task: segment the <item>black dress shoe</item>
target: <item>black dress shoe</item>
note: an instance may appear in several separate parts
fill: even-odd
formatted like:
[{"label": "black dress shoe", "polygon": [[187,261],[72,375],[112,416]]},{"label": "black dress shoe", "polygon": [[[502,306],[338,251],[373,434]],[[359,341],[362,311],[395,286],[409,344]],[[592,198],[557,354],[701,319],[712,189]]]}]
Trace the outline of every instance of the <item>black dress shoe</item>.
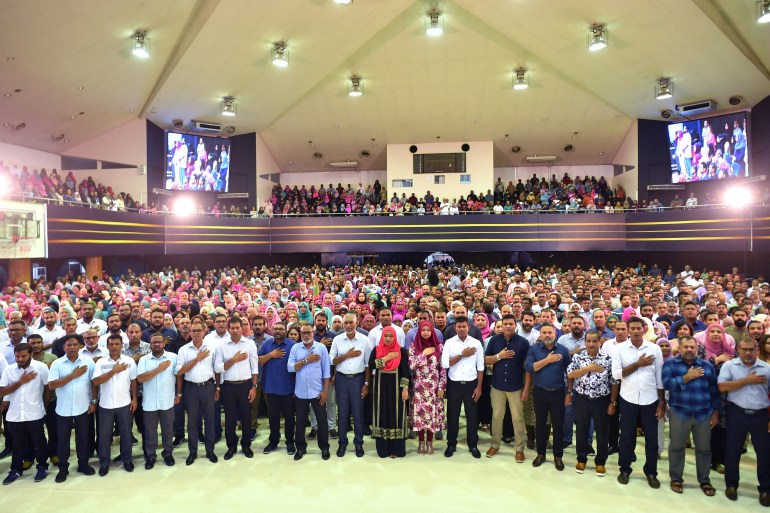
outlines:
[{"label": "black dress shoe", "polygon": [[660,487],[660,483],[656,476],[652,475],[647,475],[647,480],[650,487],[654,489],[659,489]]},{"label": "black dress shoe", "polygon": [[229,448],[226,452],[224,456],[225,461],[226,460],[228,460],[232,459],[236,452],[236,449],[232,448]]},{"label": "black dress shoe", "polygon": [[367,436],[371,436],[372,434],[371,428],[368,426],[367,425],[364,429],[364,435]]},{"label": "black dress shoe", "polygon": [[173,447],[177,447],[179,446],[186,441],[186,439],[184,435],[179,435],[174,437],[172,444]]},{"label": "black dress shoe", "polygon": [[207,451],[206,453],[206,457],[208,458],[211,463],[216,463],[218,462],[218,458],[216,454],[212,451]]},{"label": "black dress shoe", "polygon": [[167,466],[174,466],[175,464],[175,458],[174,460],[173,456],[170,455],[168,456],[163,458],[166,465]]},{"label": "black dress shoe", "polygon": [[323,460],[327,460],[330,459],[330,452],[327,448],[327,450],[322,450],[322,458]]},{"label": "black dress shoe", "polygon": [[96,472],[92,466],[88,465],[77,466],[77,472],[81,473],[85,475],[90,476],[94,475]]},{"label": "black dress shoe", "polygon": [[481,458],[481,454],[477,447],[471,447],[469,450],[473,457],[477,459]]},{"label": "black dress shoe", "polygon": [[12,448],[8,447],[0,451],[0,459],[2,459],[6,458],[12,454]]},{"label": "black dress shoe", "polygon": [[338,439],[338,432],[336,429],[332,429],[330,430],[329,431],[329,437],[332,439]]},{"label": "black dress shoe", "polygon": [[297,461],[301,460],[304,455],[305,455],[306,451],[307,450],[301,449],[297,449],[296,453],[294,455],[294,460]]},{"label": "black dress shoe", "polygon": [[770,493],[766,492],[762,492],[759,496],[759,503],[764,507],[770,507]]},{"label": "black dress shoe", "polygon": [[145,463],[145,468],[146,470],[150,470],[154,467],[156,459],[148,459]]},{"label": "black dress shoe", "polygon": [[288,455],[292,455],[296,453],[296,447],[294,443],[287,443],[286,447]]},{"label": "black dress shoe", "polygon": [[271,442],[263,449],[263,454],[269,454],[274,451],[277,447],[277,444],[275,444]]},{"label": "black dress shoe", "polygon": [[619,475],[618,476],[617,481],[621,484],[625,485],[628,484],[629,480],[629,474],[630,473],[621,471]]},{"label": "black dress shoe", "polygon": [[363,445],[356,445],[355,448],[355,453],[358,458],[363,457],[365,453],[363,447]]},{"label": "black dress shoe", "polygon": [[134,464],[131,462],[126,462],[128,463],[124,463],[124,470],[127,472],[133,472],[134,468]]},{"label": "black dress shoe", "polygon": [[61,483],[65,482],[69,473],[68,470],[64,469],[60,469],[55,479],[56,484],[57,483]]},{"label": "black dress shoe", "polygon": [[340,445],[337,450],[335,454],[339,457],[344,457],[344,456],[346,452],[346,446],[342,445]]},{"label": "black dress shoe", "polygon": [[112,463],[121,463],[122,461],[122,457],[119,453],[115,458],[112,459]]},{"label": "black dress shoe", "polygon": [[309,433],[307,438],[310,440],[315,440],[317,436],[317,430],[315,429],[311,429]]},{"label": "black dress shoe", "polygon": [[100,474],[98,475],[102,477],[106,476],[109,470],[109,467],[105,465],[101,465],[98,472]]},{"label": "black dress shoe", "polygon": [[186,465],[189,466],[193,464],[197,458],[197,454],[195,453],[190,453],[185,461]]},{"label": "black dress shoe", "polygon": [[608,455],[614,454],[618,452],[618,447],[616,446],[609,446],[608,451]]},{"label": "black dress shoe", "polygon": [[452,456],[456,450],[456,447],[450,445],[449,447],[448,445],[444,453],[444,456],[448,458]]},{"label": "black dress shoe", "polygon": [[564,464],[562,458],[554,458],[554,464],[557,471],[563,471],[565,467],[564,468]]},{"label": "black dress shoe", "polygon": [[736,501],[738,497],[737,491],[738,490],[734,487],[727,486],[725,490],[725,494],[728,499],[732,501]]},{"label": "black dress shoe", "polygon": [[248,458],[253,458],[254,454],[251,448],[244,448],[243,450],[243,454]]},{"label": "black dress shoe", "polygon": [[546,460],[546,459],[545,455],[539,454],[538,454],[533,461],[532,466],[534,467],[538,467],[542,465]]}]

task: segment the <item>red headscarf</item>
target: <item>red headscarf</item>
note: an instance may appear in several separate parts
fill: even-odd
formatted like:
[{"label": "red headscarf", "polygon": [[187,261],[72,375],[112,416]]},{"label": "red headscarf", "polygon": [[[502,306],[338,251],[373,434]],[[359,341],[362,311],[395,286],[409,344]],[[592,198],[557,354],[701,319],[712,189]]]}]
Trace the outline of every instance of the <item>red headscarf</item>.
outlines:
[{"label": "red headscarf", "polygon": [[[419,323],[415,337],[412,344],[415,348],[415,354],[421,354],[426,349],[432,347],[436,350],[435,354],[439,367],[441,364],[441,356],[442,346],[437,337],[432,323],[424,320]],[[429,327],[431,334],[429,339],[423,339],[421,335],[423,327]]]},{"label": "red headscarf", "polygon": [[[379,359],[383,358],[392,352],[396,352],[399,356],[385,363],[384,371],[394,371],[399,367],[401,358],[401,352],[396,331],[392,326],[388,326],[383,329],[379,343],[376,349],[376,357]],[[391,345],[386,345],[385,338],[385,333],[391,333],[393,337]]]}]

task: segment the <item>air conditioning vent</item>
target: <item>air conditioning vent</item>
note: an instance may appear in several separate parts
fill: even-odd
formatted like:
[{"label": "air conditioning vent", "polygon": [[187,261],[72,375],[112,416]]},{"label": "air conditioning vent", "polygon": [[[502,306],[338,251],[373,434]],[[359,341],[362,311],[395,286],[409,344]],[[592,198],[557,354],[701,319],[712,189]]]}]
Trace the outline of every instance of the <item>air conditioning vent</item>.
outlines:
[{"label": "air conditioning vent", "polygon": [[715,111],[717,107],[717,102],[713,100],[705,100],[703,101],[695,102],[687,104],[680,105],[676,105],[676,110],[682,115],[691,115]]},{"label": "air conditioning vent", "polygon": [[214,132],[218,133],[222,131],[222,125],[217,123],[208,122],[192,120],[191,125],[191,129],[196,131],[209,132],[214,133]]}]

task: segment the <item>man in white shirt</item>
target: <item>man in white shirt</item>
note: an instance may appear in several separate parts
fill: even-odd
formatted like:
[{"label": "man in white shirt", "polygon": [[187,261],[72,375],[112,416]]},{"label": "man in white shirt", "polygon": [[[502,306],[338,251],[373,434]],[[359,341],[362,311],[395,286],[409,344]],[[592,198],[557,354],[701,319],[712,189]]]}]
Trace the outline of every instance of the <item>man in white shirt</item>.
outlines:
[{"label": "man in white shirt", "polygon": [[80,349],[80,356],[90,357],[95,363],[101,358],[107,357],[110,354],[106,348],[99,345],[99,335],[98,330],[96,328],[86,331],[83,335],[84,347]]},{"label": "man in white shirt", "polygon": [[106,347],[107,339],[111,334],[116,334],[120,335],[124,344],[128,344],[129,340],[128,336],[121,329],[121,325],[120,316],[116,313],[112,313],[107,318],[107,332],[101,335],[99,339],[99,346]]},{"label": "man in white shirt", "polygon": [[144,449],[146,461],[144,469],[151,470],[155,464],[158,441],[158,424],[160,424],[162,439],[162,458],[167,466],[174,466],[175,462],[172,454],[173,450],[174,406],[176,399],[181,399],[180,395],[175,396],[175,379],[174,375],[177,358],[176,354],[165,351],[166,340],[161,333],[154,333],[150,339],[151,353],[141,357],[137,366],[137,381],[143,384],[142,406],[144,426],[143,437],[145,444]]},{"label": "man in white shirt", "polygon": [[638,317],[631,317],[627,323],[630,339],[617,347],[612,356],[612,377],[621,381],[620,396],[621,413],[620,424],[619,463],[620,471],[618,482],[625,485],[629,479],[636,440],[637,425],[641,425],[645,435],[645,456],[644,472],[651,488],[659,488],[660,484],[657,478],[658,420],[664,417],[666,409],[662,377],[663,356],[660,347],[644,339],[645,321]]},{"label": "man in white shirt", "polygon": [[[628,337],[628,329],[627,324],[623,321],[618,320],[613,330],[615,338],[607,340],[602,344],[601,350],[605,352],[612,357],[617,347],[627,341]],[[618,452],[619,439],[620,433],[620,404],[618,404],[613,415],[609,416],[608,442],[609,442],[608,454],[613,454]]]},{"label": "man in white shirt", "polygon": [[116,418],[120,437],[120,456],[126,472],[132,472],[134,468],[131,458],[132,442],[132,414],[137,408],[137,368],[133,358],[122,354],[123,343],[120,335],[110,335],[107,342],[108,356],[95,362],[92,382],[95,397],[97,386],[99,390],[98,441],[98,453],[100,462],[99,475],[103,477],[107,475],[111,458],[112,433]]},{"label": "man in white shirt", "polygon": [[392,326],[396,332],[399,346],[404,347],[405,343],[405,333],[401,327],[392,324],[392,311],[388,308],[382,308],[379,313],[379,319],[380,323],[369,332],[369,341],[372,347],[376,347],[379,343],[381,338],[383,329],[388,326]]},{"label": "man in white shirt", "polygon": [[27,440],[33,446],[37,465],[37,470],[34,480],[38,482],[46,478],[48,453],[47,444],[44,432],[44,423],[45,409],[50,393],[47,387],[48,379],[48,367],[43,363],[32,359],[32,348],[24,342],[14,347],[15,362],[5,368],[0,377],[0,397],[9,404],[5,422],[6,428],[12,435],[12,460],[9,473],[2,484],[9,485],[23,474],[23,463],[25,454],[28,449]]},{"label": "man in white shirt", "polygon": [[258,354],[256,345],[252,340],[242,337],[242,321],[236,317],[231,317],[228,322],[228,328],[230,340],[217,348],[215,355],[215,371],[222,376],[221,395],[225,416],[225,436],[228,448],[224,457],[225,461],[231,459],[237,451],[238,443],[238,438],[236,434],[236,419],[240,419],[243,427],[240,441],[243,453],[248,458],[252,458],[250,425],[251,419],[250,403],[256,399],[256,393],[258,370]]},{"label": "man in white shirt", "polygon": [[364,456],[363,443],[364,429],[363,400],[369,392],[369,385],[371,377],[371,371],[367,365],[372,350],[372,346],[368,338],[356,331],[357,323],[355,314],[346,314],[343,319],[344,332],[333,339],[329,356],[336,368],[335,377],[335,385],[337,397],[339,425],[339,447],[337,451],[337,457],[343,457],[347,447],[347,435],[349,419],[351,412],[353,416],[354,437],[353,441],[357,458]]},{"label": "man in white shirt", "polygon": [[56,312],[51,308],[45,308],[42,313],[44,325],[32,333],[40,335],[43,339],[43,347],[45,351],[50,353],[54,341],[66,334],[62,327],[56,325],[57,317]]},{"label": "man in white shirt", "polygon": [[445,457],[451,457],[456,450],[457,439],[459,431],[459,421],[461,406],[465,408],[467,443],[471,454],[476,458],[480,458],[481,454],[477,447],[478,439],[478,401],[481,396],[481,388],[484,369],[484,351],[480,341],[468,335],[469,325],[468,317],[460,316],[455,319],[455,327],[457,335],[446,341],[442,353],[442,367],[448,369],[447,392],[447,448],[444,453]]},{"label": "man in white shirt", "polygon": [[99,335],[105,334],[107,330],[107,326],[106,322],[99,319],[94,318],[95,310],[93,303],[89,302],[83,302],[80,307],[82,315],[82,317],[79,321],[76,331],[77,334],[82,334],[92,328],[98,329]]},{"label": "man in white shirt", "polygon": [[524,338],[528,341],[530,346],[534,345],[538,340],[540,335],[538,330],[534,329],[535,322],[534,313],[529,310],[522,312],[520,325],[517,326],[516,333]]}]

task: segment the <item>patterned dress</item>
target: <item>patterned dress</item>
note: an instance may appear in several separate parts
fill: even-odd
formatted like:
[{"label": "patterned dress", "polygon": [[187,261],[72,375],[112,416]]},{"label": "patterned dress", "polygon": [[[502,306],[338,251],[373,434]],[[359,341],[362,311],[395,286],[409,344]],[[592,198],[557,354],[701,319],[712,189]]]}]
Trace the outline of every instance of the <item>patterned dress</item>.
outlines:
[{"label": "patterned dress", "polygon": [[[444,412],[444,401],[437,396],[439,390],[446,390],[447,377],[446,371],[437,360],[435,353],[427,357],[420,353],[416,354],[415,348],[413,344],[409,350],[409,366],[412,372],[413,392],[411,413],[412,427],[415,431],[425,430],[435,432],[445,429]],[[444,349],[441,344],[439,349]]]}]

